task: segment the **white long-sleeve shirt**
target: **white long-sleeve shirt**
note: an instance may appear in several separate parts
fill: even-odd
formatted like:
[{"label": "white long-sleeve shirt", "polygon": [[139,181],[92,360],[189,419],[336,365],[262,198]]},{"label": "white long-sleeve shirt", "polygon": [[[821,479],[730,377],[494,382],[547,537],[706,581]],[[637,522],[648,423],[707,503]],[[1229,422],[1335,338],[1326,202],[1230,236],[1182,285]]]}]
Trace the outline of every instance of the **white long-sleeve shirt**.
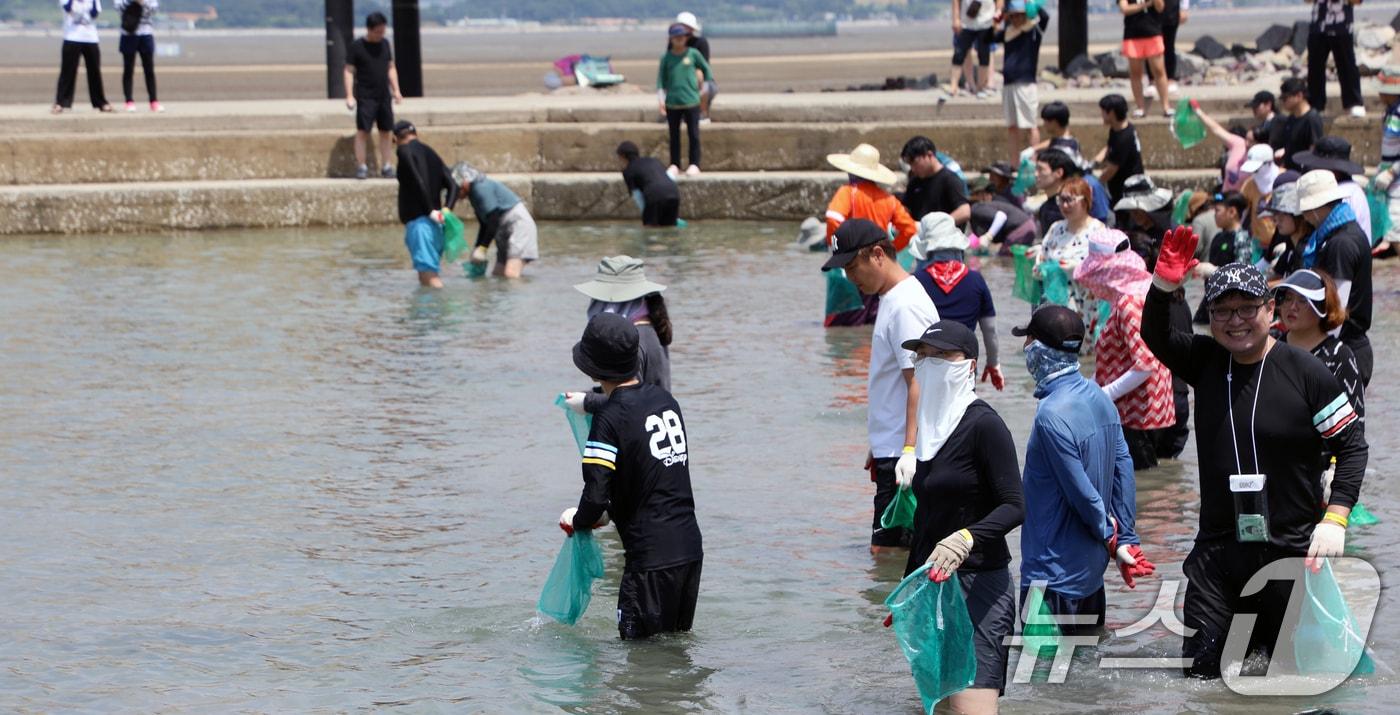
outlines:
[{"label": "white long-sleeve shirt", "polygon": [[64,23],[64,40],[69,42],[88,43],[98,43],[99,39],[95,21],[96,17],[101,11],[101,0],[58,0],[58,5],[65,12]]}]

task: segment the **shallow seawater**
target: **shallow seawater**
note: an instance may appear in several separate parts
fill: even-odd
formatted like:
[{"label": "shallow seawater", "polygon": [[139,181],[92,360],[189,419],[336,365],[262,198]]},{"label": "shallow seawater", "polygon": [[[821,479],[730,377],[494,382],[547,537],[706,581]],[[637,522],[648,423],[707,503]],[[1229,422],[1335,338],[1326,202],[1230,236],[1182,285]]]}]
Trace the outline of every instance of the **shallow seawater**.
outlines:
[{"label": "shallow seawater", "polygon": [[[544,225],[541,260],[519,283],[466,278],[454,269],[441,292],[418,290],[397,230],[234,232],[152,236],[7,239],[0,246],[0,455],[6,497],[0,501],[0,624],[0,711],[343,711],[394,707],[416,712],[917,712],[918,696],[881,604],[902,573],[904,559],[867,554],[871,485],[862,469],[868,329],[823,330],[820,257],[794,248],[791,225],[707,222],[677,232],[643,231],[631,225]],[[649,277],[664,284],[675,327],[674,391],[684,411],[706,560],[695,632],[638,644],[617,641],[613,613],[622,554],[613,530],[602,531],[609,572],[577,628],[540,621],[533,604],[563,539],[554,522],[579,494],[577,453],[554,396],[588,385],[569,360],[588,302],[570,286],[589,278],[600,255],[645,255]],[[1011,684],[1003,712],[1292,712],[1327,704],[1343,712],[1392,712],[1400,695],[1400,645],[1387,590],[1370,637],[1381,672],[1317,698],[1248,699],[1167,671],[1099,670],[1095,653],[1081,652],[1064,684]],[[1374,562],[1387,582],[1400,534],[1393,409],[1399,384],[1388,352],[1400,345],[1400,281],[1394,263],[1377,268],[1377,376],[1368,395],[1373,468],[1362,495],[1383,522],[1351,534],[1351,551]],[[1110,628],[1128,626],[1146,614],[1163,579],[1177,579],[1196,524],[1193,446],[1181,461],[1138,475],[1139,529],[1160,571],[1132,592],[1110,578]],[[1005,417],[1022,451],[1035,404],[1010,325],[1029,311],[1011,299],[1009,264],[981,262],[998,300],[1007,391],[982,394]],[[1131,637],[1106,637],[1097,655],[1175,657],[1180,640],[1159,626]]]}]

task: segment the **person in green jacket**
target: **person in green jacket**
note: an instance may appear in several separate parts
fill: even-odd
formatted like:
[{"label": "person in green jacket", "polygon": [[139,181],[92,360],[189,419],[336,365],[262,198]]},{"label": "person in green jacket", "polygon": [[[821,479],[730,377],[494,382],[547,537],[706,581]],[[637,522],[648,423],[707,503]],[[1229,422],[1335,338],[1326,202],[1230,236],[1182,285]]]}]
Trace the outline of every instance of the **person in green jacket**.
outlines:
[{"label": "person in green jacket", "polygon": [[670,165],[667,171],[673,178],[680,173],[680,125],[683,118],[686,124],[689,154],[689,165],[685,173],[692,176],[700,174],[701,152],[700,138],[701,98],[700,94],[701,80],[714,80],[709,65],[700,52],[687,45],[690,29],[682,24],[672,24],[668,30],[670,41],[669,49],[661,58],[658,73],[657,84],[659,108],[666,118],[669,131],[670,153]]}]

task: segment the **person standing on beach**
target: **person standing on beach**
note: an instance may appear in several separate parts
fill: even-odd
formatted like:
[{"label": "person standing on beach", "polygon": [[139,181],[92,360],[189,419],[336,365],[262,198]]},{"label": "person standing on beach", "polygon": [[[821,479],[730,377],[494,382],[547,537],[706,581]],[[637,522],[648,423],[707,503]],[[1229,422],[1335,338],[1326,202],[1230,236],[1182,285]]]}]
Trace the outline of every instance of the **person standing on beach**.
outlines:
[{"label": "person standing on beach", "polygon": [[415,126],[409,121],[400,121],[393,127],[398,159],[398,210],[400,221],[405,224],[405,243],[422,286],[441,289],[440,260],[444,249],[443,212],[444,200],[451,200],[458,194],[458,189],[447,166],[432,148],[419,141]]},{"label": "person standing on beach", "polygon": [[1355,56],[1355,40],[1352,30],[1354,5],[1359,5],[1362,0],[1307,0],[1313,5],[1311,22],[1307,41],[1307,82],[1309,103],[1320,111],[1325,111],[1327,103],[1326,90],[1328,55],[1332,56],[1339,82],[1343,107],[1354,117],[1360,118],[1366,116],[1360,84],[1360,75]]},{"label": "person standing on beach", "polygon": [[1269,136],[1266,140],[1275,150],[1276,163],[1285,168],[1296,171],[1300,169],[1293,158],[1299,153],[1311,150],[1316,142],[1325,134],[1322,118],[1317,109],[1311,106],[1308,96],[1308,86],[1302,78],[1290,77],[1282,82],[1278,99],[1286,115],[1273,121]]},{"label": "person standing on beach", "polygon": [[[954,39],[951,74],[950,96],[957,96],[964,68],[967,68],[966,84],[968,93],[980,99],[992,96],[989,86],[993,36],[995,21],[1002,11],[1004,0],[952,0],[951,10]],[[970,60],[970,52],[975,49],[977,58],[975,71]]]},{"label": "person standing on beach", "polygon": [[1148,105],[1143,88],[1145,69],[1149,67],[1162,103],[1163,113],[1168,117],[1172,116],[1168,96],[1168,79],[1164,63],[1165,47],[1162,34],[1161,15],[1165,8],[1164,0],[1118,0],[1118,6],[1124,17],[1124,29],[1121,53],[1128,59],[1132,91],[1137,108],[1132,112],[1135,118],[1145,117]]},{"label": "person standing on beach", "polygon": [[59,5],[64,12],[63,41],[61,53],[61,69],[57,85],[55,101],[50,113],[58,114],[71,109],[75,90],[78,62],[81,57],[85,65],[90,100],[93,107],[104,113],[115,111],[106,98],[100,68],[100,44],[95,22],[101,11],[101,0],[60,0]]},{"label": "person standing on beach", "polygon": [[870,366],[868,372],[868,426],[869,448],[865,465],[875,486],[870,552],[874,554],[909,546],[911,534],[902,528],[883,529],[880,518],[897,493],[896,480],[909,484],[917,463],[915,455],[918,421],[919,389],[914,377],[913,353],[903,347],[905,342],[922,336],[926,328],[939,320],[935,306],[920,282],[902,268],[896,258],[896,249],[886,229],[868,220],[856,218],[845,221],[832,237],[832,254],[822,267],[823,272],[842,268],[863,295],[879,296],[879,309],[872,334]]},{"label": "person standing on beach", "polygon": [[1050,15],[1033,0],[1008,0],[1005,6],[1005,25],[993,38],[996,42],[1004,45],[1003,85],[1002,92],[1004,114],[1008,129],[1008,158],[1014,162],[1019,162],[1020,151],[1039,143],[1038,116],[1038,65],[1040,49]]},{"label": "person standing on beach", "polygon": [[674,226],[678,224],[680,198],[678,188],[661,163],[652,157],[640,157],[637,145],[630,141],[622,141],[616,151],[626,188],[641,212],[642,224],[647,227]]},{"label": "person standing on beach", "polygon": [[[698,51],[708,64],[711,60],[711,53],[709,41],[702,36],[700,23],[694,14],[690,12],[679,12],[674,22],[685,27],[690,31],[687,40],[687,46]],[[711,103],[718,90],[717,84],[713,78],[705,79],[701,77],[700,124],[708,124],[710,120],[709,112]]]},{"label": "person standing on beach", "polygon": [[[135,62],[139,54],[141,60],[143,72],[151,112],[163,112],[164,108],[157,98],[154,64],[155,47],[153,29],[153,17],[158,7],[158,0],[117,0],[116,7],[122,18],[122,32],[119,42],[119,50],[123,58],[122,84],[127,112],[135,112],[133,89]],[[135,18],[134,29],[128,29],[128,16]]]},{"label": "person standing on beach", "polygon": [[660,59],[657,80],[658,107],[667,120],[671,163],[667,171],[673,178],[680,174],[680,125],[682,121],[686,123],[689,164],[685,171],[686,176],[694,176],[701,173],[700,119],[701,115],[701,79],[714,80],[710,67],[701,53],[688,45],[691,30],[685,25],[677,23],[668,27],[669,47]]},{"label": "person standing on beach", "polygon": [[348,108],[356,112],[356,131],[354,143],[357,179],[366,179],[370,173],[366,161],[366,148],[371,128],[377,126],[380,135],[376,157],[381,163],[380,175],[384,178],[394,178],[394,168],[388,163],[390,142],[389,131],[394,125],[393,105],[403,101],[390,42],[386,39],[387,19],[381,12],[371,12],[366,19],[366,36],[355,40],[347,53],[344,71],[344,85],[353,88],[346,102]]}]

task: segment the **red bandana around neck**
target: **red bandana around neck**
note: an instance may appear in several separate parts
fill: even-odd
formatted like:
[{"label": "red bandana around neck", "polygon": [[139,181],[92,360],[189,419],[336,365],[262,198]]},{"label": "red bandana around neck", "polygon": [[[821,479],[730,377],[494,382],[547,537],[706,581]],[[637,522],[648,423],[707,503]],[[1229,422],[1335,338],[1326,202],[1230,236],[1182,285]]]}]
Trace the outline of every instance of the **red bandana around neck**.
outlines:
[{"label": "red bandana around neck", "polygon": [[945,294],[949,294],[970,271],[966,264],[960,261],[949,260],[935,262],[929,266],[927,270],[938,286]]}]

